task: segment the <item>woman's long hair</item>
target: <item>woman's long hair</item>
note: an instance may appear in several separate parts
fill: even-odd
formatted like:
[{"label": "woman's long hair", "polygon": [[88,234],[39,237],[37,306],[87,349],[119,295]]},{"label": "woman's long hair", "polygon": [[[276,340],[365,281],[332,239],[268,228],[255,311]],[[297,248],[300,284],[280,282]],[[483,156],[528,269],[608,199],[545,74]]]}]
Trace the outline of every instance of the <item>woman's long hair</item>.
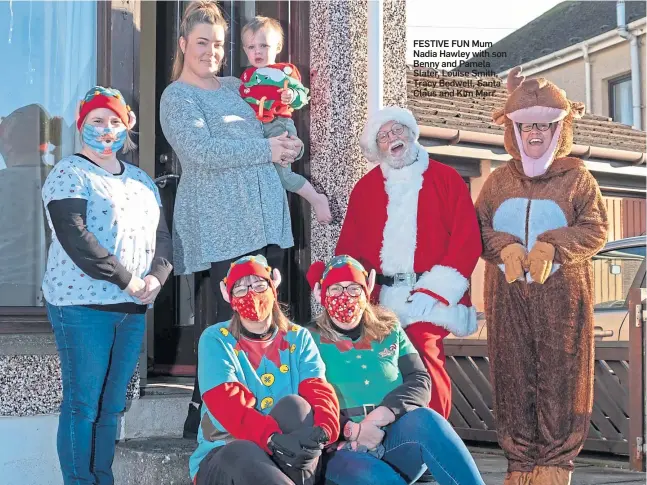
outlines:
[{"label": "woman's long hair", "polygon": [[188,41],[188,37],[195,27],[195,26],[203,23],[222,26],[226,33],[228,26],[219,7],[215,2],[206,0],[201,0],[192,3],[186,8],[180,25],[175,57],[172,70],[171,81],[176,81],[181,75],[184,65],[184,54],[180,47],[180,36]]},{"label": "woman's long hair", "polygon": [[[368,302],[360,321],[362,327],[361,338],[367,337],[371,341],[381,341],[388,336],[399,323],[398,317],[391,311],[381,306],[369,303]],[[316,318],[316,324],[320,335],[333,342],[339,340],[339,334],[334,330],[333,323],[326,309]]]},{"label": "woman's long hair", "polygon": [[[288,332],[291,324],[287,317],[283,312],[277,300],[275,300],[272,310],[272,326],[278,326],[279,331]],[[237,339],[239,339],[241,335],[241,329],[243,325],[239,314],[235,311],[234,311],[228,328],[230,333]]]}]

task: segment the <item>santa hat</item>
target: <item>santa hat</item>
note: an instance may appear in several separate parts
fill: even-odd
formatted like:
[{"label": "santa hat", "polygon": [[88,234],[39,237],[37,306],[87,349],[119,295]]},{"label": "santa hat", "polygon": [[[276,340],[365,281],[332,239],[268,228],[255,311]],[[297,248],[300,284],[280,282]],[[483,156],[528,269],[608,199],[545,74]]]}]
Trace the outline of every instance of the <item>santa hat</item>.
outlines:
[{"label": "santa hat", "polygon": [[95,86],[87,92],[80,104],[77,125],[78,130],[80,131],[87,116],[92,110],[100,108],[107,108],[113,111],[119,117],[126,127],[131,128],[130,117],[134,118],[134,114],[131,109],[126,103],[122,95],[119,90],[111,88],[107,88],[100,86]]},{"label": "santa hat", "polygon": [[271,275],[272,268],[269,266],[265,257],[261,255],[245,256],[240,258],[231,264],[227,274],[223,281],[226,286],[227,292],[230,296],[235,283],[240,279],[251,275],[255,275],[268,281],[276,298],[276,290]]},{"label": "santa hat", "polygon": [[326,293],[329,286],[344,281],[352,281],[361,285],[368,299],[369,296],[367,282],[368,273],[358,261],[347,255],[341,255],[333,257],[326,265],[320,261],[313,263],[309,269],[306,277],[312,289],[318,282],[321,286],[321,294],[322,304],[325,304]]},{"label": "santa hat", "polygon": [[376,160],[379,152],[377,142],[377,135],[383,125],[391,121],[397,122],[405,126],[410,130],[414,137],[414,141],[417,141],[419,137],[419,130],[417,122],[411,111],[407,109],[394,106],[383,108],[375,114],[369,117],[362,134],[360,138],[360,146],[365,157],[371,161]]}]

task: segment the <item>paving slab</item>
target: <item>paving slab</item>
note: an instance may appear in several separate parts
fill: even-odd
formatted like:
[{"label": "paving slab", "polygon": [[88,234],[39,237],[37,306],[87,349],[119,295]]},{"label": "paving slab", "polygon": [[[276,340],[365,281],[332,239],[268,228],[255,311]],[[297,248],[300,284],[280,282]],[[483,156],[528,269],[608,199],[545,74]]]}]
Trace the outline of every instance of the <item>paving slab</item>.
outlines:
[{"label": "paving slab", "polygon": [[[577,461],[570,485],[646,485],[645,473],[637,472],[633,472],[627,469],[605,465],[609,461],[599,460],[600,465],[596,465],[594,460],[586,459],[584,462]],[[479,469],[486,485],[501,485],[505,477],[507,467],[507,463],[504,456],[498,453],[484,453],[472,450],[472,454]]]}]

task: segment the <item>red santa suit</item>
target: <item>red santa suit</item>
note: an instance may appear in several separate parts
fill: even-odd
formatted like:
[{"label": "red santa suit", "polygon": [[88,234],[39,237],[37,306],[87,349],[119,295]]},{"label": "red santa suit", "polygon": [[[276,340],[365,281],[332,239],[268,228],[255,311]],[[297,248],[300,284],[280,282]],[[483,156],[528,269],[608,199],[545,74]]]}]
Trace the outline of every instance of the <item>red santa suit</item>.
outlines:
[{"label": "red santa suit", "polygon": [[[410,339],[420,354],[432,380],[431,408],[448,418],[451,410],[451,381],[445,369],[444,339],[450,332],[459,337],[470,335],[477,330],[476,313],[468,294],[469,280],[482,251],[480,232],[475,211],[466,183],[454,169],[430,159],[423,147],[417,143],[419,132],[416,121],[410,111],[394,107],[383,109],[369,121],[362,136],[362,149],[369,160],[377,161],[376,134],[383,124],[393,120],[407,126],[414,136],[417,159],[410,165],[396,169],[384,163],[370,171],[358,181],[351,194],[347,211],[335,253],[350,255],[362,263],[368,271],[375,268],[379,281],[392,276],[391,286],[375,286],[373,299],[397,314]],[[422,318],[410,316],[408,299],[413,291],[420,291],[437,299],[438,303]]]}]

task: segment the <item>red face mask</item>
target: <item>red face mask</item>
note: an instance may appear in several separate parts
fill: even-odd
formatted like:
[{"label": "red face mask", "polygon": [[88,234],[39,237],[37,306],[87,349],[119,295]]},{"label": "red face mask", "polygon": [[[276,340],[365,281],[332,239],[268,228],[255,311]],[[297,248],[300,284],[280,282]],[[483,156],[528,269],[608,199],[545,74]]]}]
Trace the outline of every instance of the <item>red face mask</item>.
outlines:
[{"label": "red face mask", "polygon": [[331,317],[340,322],[346,324],[351,323],[361,312],[364,308],[364,306],[360,301],[360,297],[354,297],[345,292],[337,297],[326,296],[326,300],[325,307]]},{"label": "red face mask", "polygon": [[259,294],[251,290],[243,297],[232,297],[231,302],[232,309],[240,314],[241,317],[251,321],[261,321],[268,317],[272,311],[275,299],[272,291],[269,287],[265,292]]}]

